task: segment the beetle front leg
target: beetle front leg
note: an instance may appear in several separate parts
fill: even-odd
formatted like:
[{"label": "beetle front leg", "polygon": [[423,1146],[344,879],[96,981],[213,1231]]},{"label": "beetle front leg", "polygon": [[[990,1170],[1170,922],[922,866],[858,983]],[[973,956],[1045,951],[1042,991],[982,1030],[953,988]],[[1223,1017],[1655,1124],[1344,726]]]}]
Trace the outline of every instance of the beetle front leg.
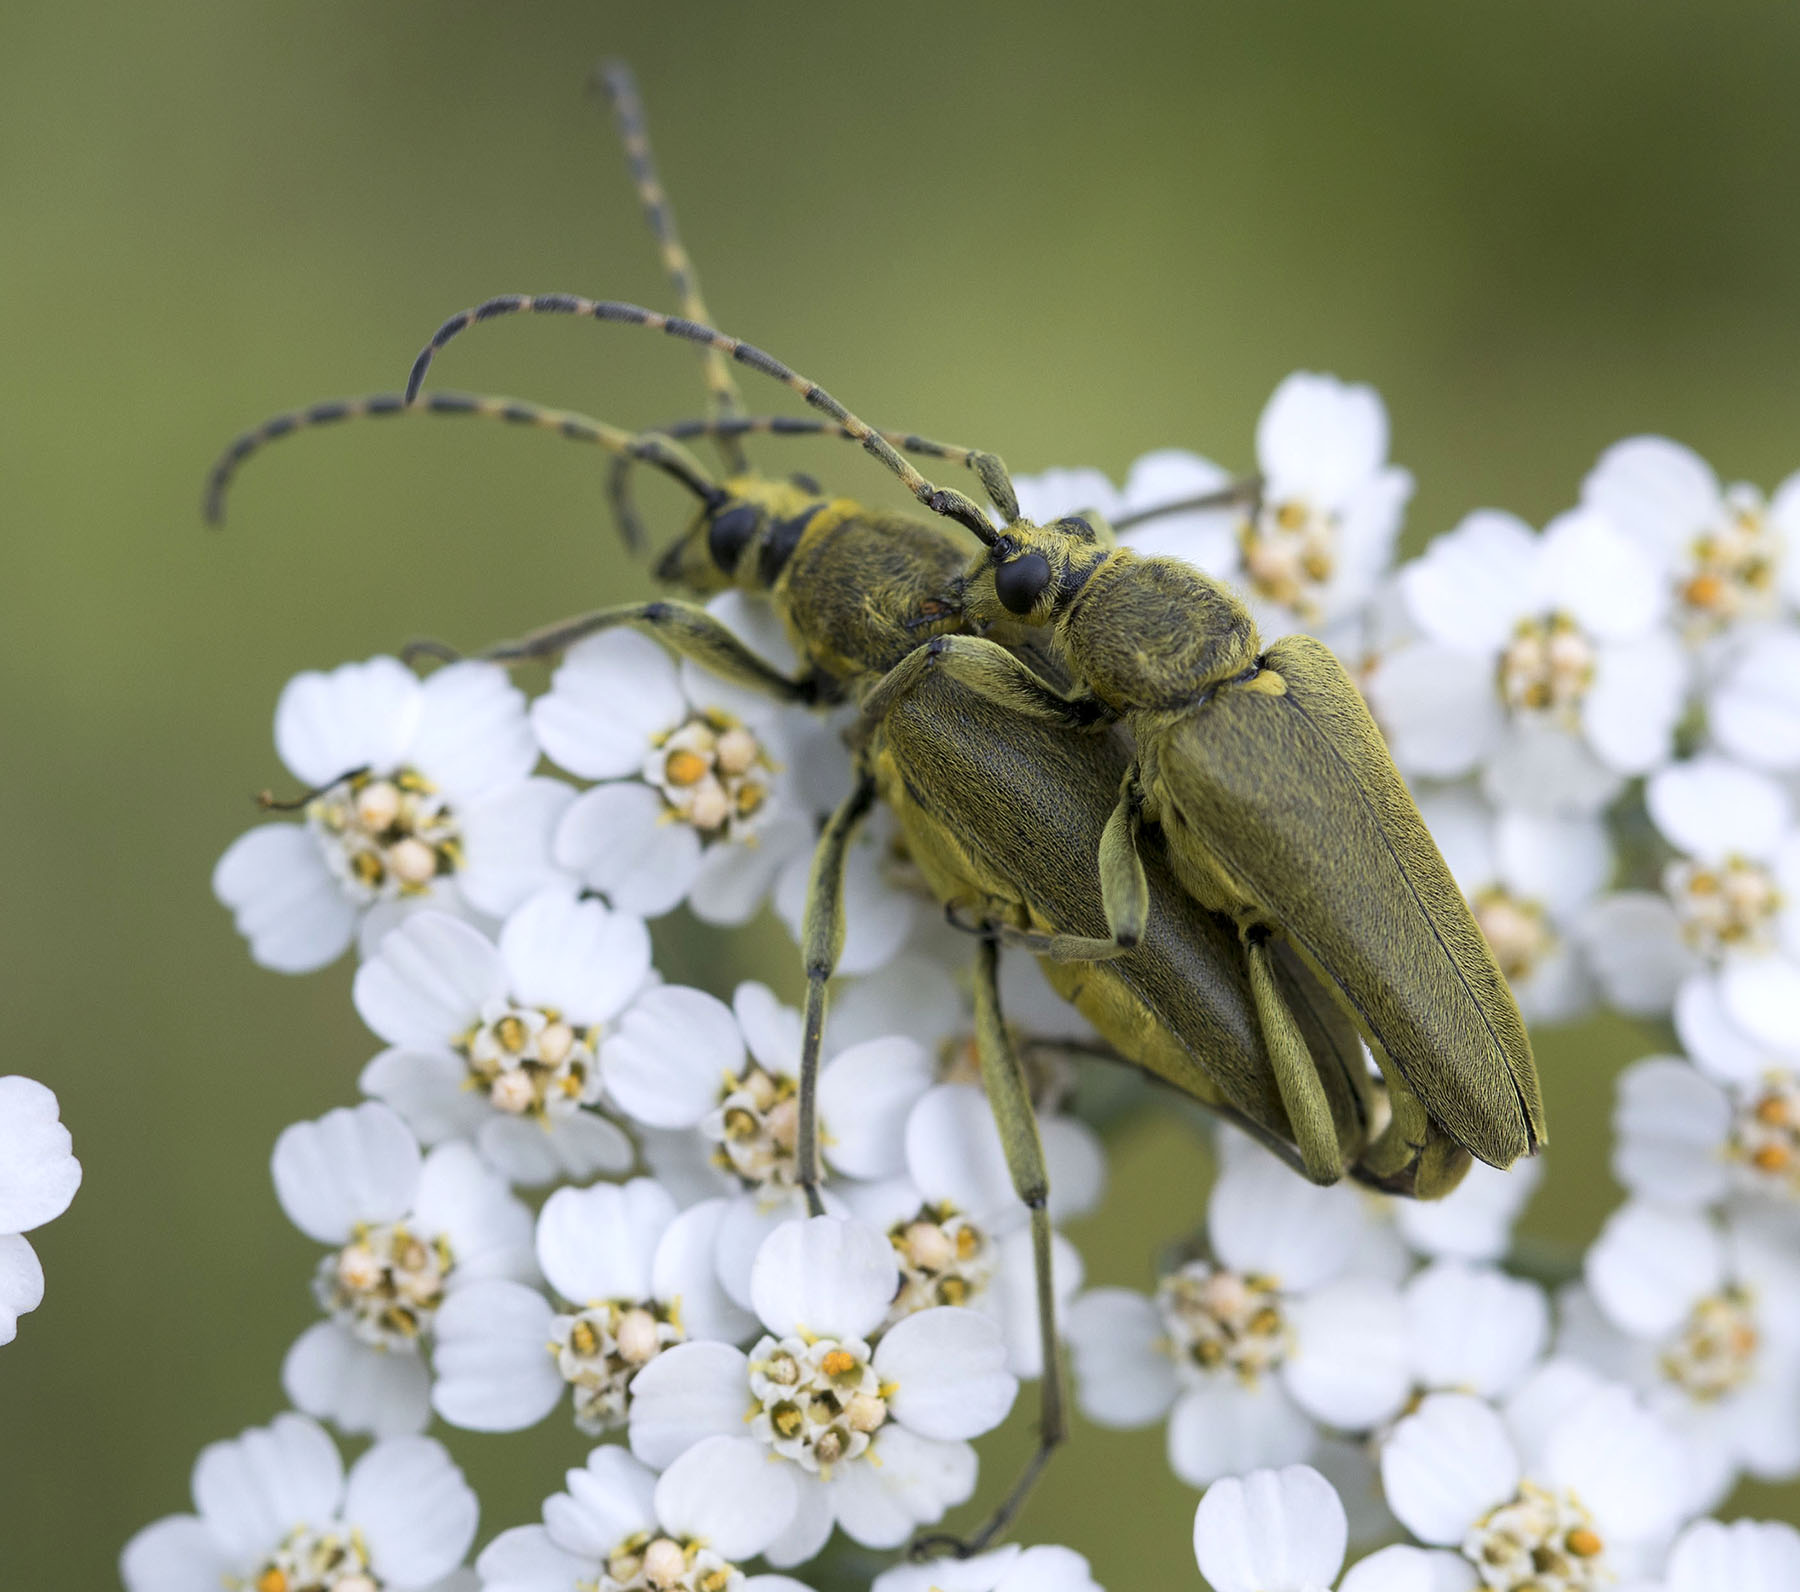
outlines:
[{"label": "beetle front leg", "polygon": [[874,803],[874,778],[864,769],[851,793],[829,818],[817,844],[809,880],[801,934],[806,982],[798,1089],[798,1117],[796,1139],[797,1181],[804,1194],[809,1216],[825,1214],[819,1188],[822,1180],[817,1129],[817,1095],[827,988],[842,949],[845,931],[843,916],[843,876],[849,844]]},{"label": "beetle front leg", "polygon": [[1038,1447],[1009,1492],[977,1531],[965,1538],[941,1534],[916,1539],[912,1551],[915,1558],[945,1551],[962,1558],[981,1552],[1008,1528],[1037,1482],[1054,1451],[1068,1437],[1062,1346],[1057,1329],[1053,1267],[1053,1234],[1048,1208],[1049,1179],[1028,1080],[1002,1015],[997,978],[999,948],[990,939],[979,948],[974,987],[976,1045],[983,1089],[995,1118],[1013,1187],[1030,1214],[1035,1288],[1042,1361],[1039,1400]]},{"label": "beetle front leg", "polygon": [[994,641],[970,635],[950,634],[937,636],[921,644],[884,675],[863,700],[863,729],[864,733],[929,670],[941,670],[980,695],[1024,717],[1075,731],[1102,728],[1112,719],[1108,709],[1093,696],[1065,696],[1039,677],[1028,665]]}]

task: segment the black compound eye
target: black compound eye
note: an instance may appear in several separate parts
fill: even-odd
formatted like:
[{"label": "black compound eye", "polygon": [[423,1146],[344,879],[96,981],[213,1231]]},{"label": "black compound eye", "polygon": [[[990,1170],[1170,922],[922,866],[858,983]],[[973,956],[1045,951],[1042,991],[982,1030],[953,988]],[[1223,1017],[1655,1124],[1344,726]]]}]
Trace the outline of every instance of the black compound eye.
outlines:
[{"label": "black compound eye", "polygon": [[1042,554],[1029,552],[997,567],[995,573],[996,594],[1007,610],[1016,615],[1028,614],[1050,580],[1050,565]]},{"label": "black compound eye", "polygon": [[737,504],[714,517],[708,530],[708,550],[715,564],[726,573],[734,571],[746,547],[756,532],[759,521],[758,511],[749,504]]}]

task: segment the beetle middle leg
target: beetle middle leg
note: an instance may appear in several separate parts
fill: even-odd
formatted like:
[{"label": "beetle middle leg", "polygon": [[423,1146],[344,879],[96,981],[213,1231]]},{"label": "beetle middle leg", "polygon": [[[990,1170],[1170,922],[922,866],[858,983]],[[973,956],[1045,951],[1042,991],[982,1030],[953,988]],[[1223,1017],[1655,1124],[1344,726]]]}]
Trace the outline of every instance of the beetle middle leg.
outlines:
[{"label": "beetle middle leg", "polygon": [[1049,1179],[1025,1070],[1003,1020],[998,987],[998,946],[990,939],[979,946],[974,988],[976,1046],[982,1084],[997,1125],[1014,1189],[1030,1213],[1035,1288],[1043,1368],[1040,1382],[1038,1446],[1016,1482],[985,1522],[967,1538],[937,1533],[917,1539],[912,1547],[915,1558],[942,1551],[965,1557],[981,1552],[1011,1525],[1056,1449],[1068,1437],[1061,1341],[1057,1331],[1052,1256],[1053,1233],[1048,1208]]}]

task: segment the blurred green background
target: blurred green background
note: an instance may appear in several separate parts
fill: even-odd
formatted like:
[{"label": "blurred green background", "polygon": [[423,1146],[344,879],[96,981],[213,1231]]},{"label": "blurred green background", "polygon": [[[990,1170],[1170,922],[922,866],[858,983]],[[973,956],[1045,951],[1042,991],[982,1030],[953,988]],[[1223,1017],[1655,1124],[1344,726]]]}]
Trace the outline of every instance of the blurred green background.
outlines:
[{"label": "blurred green background", "polygon": [[[1247,465],[1255,415],[1279,377],[1302,366],[1375,382],[1391,406],[1395,457],[1418,473],[1411,546],[1485,502],[1541,519],[1567,503],[1598,450],[1623,434],[1660,429],[1766,486],[1800,464],[1799,8],[1721,3],[1212,3],[1159,6],[361,5],[338,0],[8,0],[0,33],[0,510],[4,523],[0,962],[8,1069],[55,1087],[87,1175],[72,1211],[37,1236],[49,1297],[0,1357],[0,1586],[102,1588],[130,1530],[186,1503],[196,1448],[276,1412],[280,1354],[314,1313],[305,1282],[315,1251],[277,1211],[266,1160],[280,1126],[346,1100],[373,1044],[349,1008],[349,965],[297,981],[257,971],[207,888],[215,856],[254,818],[251,793],[279,778],[268,721],[285,678],[431,633],[472,645],[646,586],[609,539],[597,455],[534,435],[429,421],[350,429],[283,445],[245,476],[229,533],[201,530],[196,498],[212,453],[239,427],[291,402],[394,385],[442,315],[492,291],[565,289],[668,302],[610,131],[581,86],[595,56],[620,52],[638,66],[667,180],[718,319],[825,380],[874,419],[997,448],[1020,470],[1087,461],[1116,473],[1149,446],[1184,443]],[[456,346],[440,377],[650,423],[701,408],[694,360],[657,339],[565,323],[506,324]],[[1186,1583],[1192,1495],[1163,1468],[1160,1435],[1082,1431],[1023,1525],[1081,1547],[1115,1588],[1155,1571]],[[1580,1241],[1616,1197],[1603,1162],[1611,1074],[1648,1042],[1621,1024],[1592,1023],[1541,1045],[1556,1148],[1528,1229]],[[1199,1214],[1200,1163],[1192,1138],[1165,1118],[1120,1141],[1114,1200],[1083,1235],[1094,1281],[1144,1284],[1153,1250]],[[484,1534],[527,1518],[584,1444],[558,1423],[523,1439],[455,1439],[485,1498]],[[827,445],[776,444],[844,486],[891,500],[873,468]],[[670,975],[695,972],[718,942],[662,933]],[[1792,1496],[1758,1493],[1746,1505],[1793,1513]]]}]

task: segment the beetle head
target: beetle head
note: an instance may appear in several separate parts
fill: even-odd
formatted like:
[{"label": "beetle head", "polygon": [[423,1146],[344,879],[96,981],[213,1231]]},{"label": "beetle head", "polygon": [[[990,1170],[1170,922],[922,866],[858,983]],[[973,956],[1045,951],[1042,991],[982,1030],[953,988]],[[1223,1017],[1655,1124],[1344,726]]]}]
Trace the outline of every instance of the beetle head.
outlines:
[{"label": "beetle head", "polygon": [[1096,514],[1071,515],[1040,526],[1019,517],[976,557],[966,574],[963,600],[966,614],[981,628],[1014,624],[1037,626],[1053,623],[1085,585],[1089,577],[1114,552],[1111,529]]},{"label": "beetle head", "polygon": [[703,597],[734,587],[766,592],[785,565],[806,523],[822,504],[816,482],[804,476],[786,482],[749,475],[730,478],[721,485],[716,499],[704,506],[686,531],[662,553],[655,567],[656,578]]}]

